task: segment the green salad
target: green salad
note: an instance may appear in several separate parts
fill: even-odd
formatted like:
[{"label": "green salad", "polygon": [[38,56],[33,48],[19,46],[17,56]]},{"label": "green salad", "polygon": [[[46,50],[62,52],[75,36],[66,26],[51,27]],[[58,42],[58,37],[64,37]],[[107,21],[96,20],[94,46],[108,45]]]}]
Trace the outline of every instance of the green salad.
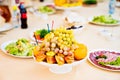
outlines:
[{"label": "green salad", "polygon": [[92,21],[93,22],[97,23],[110,24],[117,24],[118,22],[119,21],[113,18],[112,17],[111,15],[107,16],[108,15],[101,15],[99,16],[95,16]]},{"label": "green salad", "polygon": [[33,47],[34,47],[29,41],[29,40],[22,38],[20,39],[19,39],[15,42],[13,42],[9,44],[5,47],[5,50],[9,53],[16,56],[32,56]]},{"label": "green salad", "polygon": [[43,6],[39,7],[39,10],[40,12],[49,14],[50,13],[54,13],[55,11],[55,9],[49,6]]}]

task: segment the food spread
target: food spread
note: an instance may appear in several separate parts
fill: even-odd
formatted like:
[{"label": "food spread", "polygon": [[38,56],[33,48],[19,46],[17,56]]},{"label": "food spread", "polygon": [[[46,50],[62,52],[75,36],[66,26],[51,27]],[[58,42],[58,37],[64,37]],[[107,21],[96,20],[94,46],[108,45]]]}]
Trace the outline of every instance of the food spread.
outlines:
[{"label": "food spread", "polygon": [[87,47],[83,44],[77,42],[74,38],[74,36],[72,30],[66,30],[65,28],[61,28],[59,29],[53,30],[53,32],[51,32],[45,36],[44,41],[39,45],[35,47],[33,52],[34,54],[34,58],[35,56],[36,61],[41,62],[46,62],[52,64],[56,64],[60,65],[74,63],[74,61],[79,61],[83,59],[87,56]]}]

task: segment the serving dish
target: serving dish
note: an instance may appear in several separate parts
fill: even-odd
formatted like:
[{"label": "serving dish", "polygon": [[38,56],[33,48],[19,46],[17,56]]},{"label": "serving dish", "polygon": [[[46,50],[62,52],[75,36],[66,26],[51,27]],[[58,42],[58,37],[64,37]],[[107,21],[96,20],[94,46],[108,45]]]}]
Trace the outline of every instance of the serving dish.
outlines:
[{"label": "serving dish", "polygon": [[68,7],[56,6],[55,7],[56,9],[65,10],[71,10],[80,9],[82,7],[80,6]]},{"label": "serving dish", "polygon": [[[120,21],[117,19],[110,16],[110,17],[107,15],[101,15],[99,16],[95,16],[88,18],[89,23],[96,25],[105,26],[110,26],[111,27],[120,25]],[[118,22],[112,23],[106,23],[108,22],[104,23],[104,22],[109,20],[112,19],[113,21],[113,19],[117,21]],[[111,19],[105,19],[100,16],[107,17],[108,18],[109,17]],[[100,21],[96,21],[98,22],[92,20],[95,20],[95,18],[101,20]],[[99,18],[97,18],[97,17],[98,17]],[[101,18],[102,19],[100,19],[100,18]]]},{"label": "serving dish", "polygon": [[[100,49],[96,50],[93,50],[89,52],[89,54],[88,58],[89,62],[93,64],[95,66],[101,69],[111,71],[120,71],[120,65],[112,65],[115,63],[111,63],[113,59],[116,60],[116,58],[120,57],[120,52],[119,51],[104,49]],[[106,64],[106,63],[110,63],[111,64]],[[102,54],[103,57],[101,57]]]},{"label": "serving dish", "polygon": [[2,32],[10,30],[14,28],[10,23],[5,23],[4,25],[0,27],[0,32]]},{"label": "serving dish", "polygon": [[116,24],[107,24],[94,22],[90,21],[89,23],[96,25],[105,26],[110,26],[111,27],[120,25],[120,22]]},{"label": "serving dish", "polygon": [[[61,65],[55,64],[50,64],[46,62],[36,62],[37,63],[41,65],[43,65],[49,68],[49,72],[50,71],[57,74],[64,74],[70,72],[71,72],[73,67],[80,64],[86,60],[87,58],[87,57],[79,61],[76,61],[70,64],[65,64]],[[36,58],[34,56],[34,60],[36,61]]]},{"label": "serving dish", "polygon": [[[16,40],[11,40],[6,42],[3,43],[3,45],[2,43],[0,47],[1,49],[4,53],[5,54],[13,57],[20,58],[33,58],[32,54],[31,56],[23,55],[18,55],[10,54],[6,49],[6,48],[9,44],[16,43],[18,41]],[[26,51],[28,51],[27,48]],[[31,44],[33,44],[32,42]],[[27,54],[27,53],[26,52],[26,54]]]}]

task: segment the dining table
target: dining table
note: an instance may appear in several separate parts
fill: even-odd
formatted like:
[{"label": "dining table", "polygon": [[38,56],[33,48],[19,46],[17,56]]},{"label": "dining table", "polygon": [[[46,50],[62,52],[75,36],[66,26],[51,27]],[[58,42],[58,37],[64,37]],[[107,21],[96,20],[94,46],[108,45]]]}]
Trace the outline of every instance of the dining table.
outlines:
[{"label": "dining table", "polygon": [[[51,30],[52,22],[54,20],[53,29],[55,29],[65,25],[65,16],[69,15],[71,13],[77,14],[84,20],[83,22],[79,22],[79,25],[83,27],[77,30],[73,30],[75,39],[80,43],[82,43],[86,45],[88,50],[87,55],[89,55],[90,51],[93,51],[98,49],[105,50],[109,50],[120,51],[120,25],[115,25],[111,26],[92,24],[89,23],[89,18],[90,18],[97,15],[108,15],[108,6],[109,0],[105,0],[101,2],[98,2],[96,5],[82,6],[76,9],[69,10],[63,9],[56,9],[56,12],[53,14],[38,14],[33,12],[32,13],[30,9],[33,7],[37,7],[44,4],[53,4],[53,0],[45,0],[44,2],[40,2],[35,0],[31,0],[33,1],[31,4],[32,6],[27,7],[27,20],[28,28],[24,29],[21,28],[21,25],[18,26],[20,27],[15,27],[9,30],[2,32],[0,32],[0,45],[1,45],[5,42],[12,40],[15,40],[21,38],[25,38],[33,42],[36,42],[32,39],[31,38],[31,32],[33,32],[33,30],[41,28],[47,28],[47,24],[49,24]],[[92,64],[91,63],[87,57],[84,61],[77,65],[73,66],[71,71],[63,74],[58,74],[51,72],[47,66],[42,65],[37,62],[32,58],[20,58],[8,55],[0,49],[0,80],[120,80],[120,69],[119,71],[115,71],[103,69],[96,66]],[[114,12],[113,16],[120,20],[120,7],[115,7],[115,14]]]}]

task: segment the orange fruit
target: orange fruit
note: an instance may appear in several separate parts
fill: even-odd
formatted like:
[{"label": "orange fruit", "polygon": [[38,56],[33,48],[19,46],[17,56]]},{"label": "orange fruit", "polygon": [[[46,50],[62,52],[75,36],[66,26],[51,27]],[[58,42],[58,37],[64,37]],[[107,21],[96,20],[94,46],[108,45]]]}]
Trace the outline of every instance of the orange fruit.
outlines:
[{"label": "orange fruit", "polygon": [[40,62],[46,59],[46,55],[41,53],[40,52],[38,56],[36,56],[36,61]]},{"label": "orange fruit", "polygon": [[66,3],[66,0],[54,0],[55,5],[60,6],[61,6]]},{"label": "orange fruit", "polygon": [[47,55],[45,55],[43,50],[42,49],[41,51],[39,46],[36,46],[33,50],[34,55],[35,59],[39,62],[45,60],[46,56]]},{"label": "orange fruit", "polygon": [[86,57],[87,55],[87,47],[83,44],[78,44],[79,48],[77,48],[74,52],[74,56],[76,60],[80,60]]},{"label": "orange fruit", "polygon": [[54,64],[56,62],[55,57],[51,56],[48,56],[46,57],[47,63]]},{"label": "orange fruit", "polygon": [[63,57],[56,55],[55,58],[58,64],[59,65],[63,65],[65,62]]},{"label": "orange fruit", "polygon": [[79,0],[77,1],[82,3],[83,1],[84,0]]},{"label": "orange fruit", "polygon": [[36,57],[39,53],[40,48],[41,47],[38,46],[34,47],[33,52]]},{"label": "orange fruit", "polygon": [[74,56],[67,55],[66,57],[65,55],[65,60],[67,63],[71,63],[74,62]]}]

